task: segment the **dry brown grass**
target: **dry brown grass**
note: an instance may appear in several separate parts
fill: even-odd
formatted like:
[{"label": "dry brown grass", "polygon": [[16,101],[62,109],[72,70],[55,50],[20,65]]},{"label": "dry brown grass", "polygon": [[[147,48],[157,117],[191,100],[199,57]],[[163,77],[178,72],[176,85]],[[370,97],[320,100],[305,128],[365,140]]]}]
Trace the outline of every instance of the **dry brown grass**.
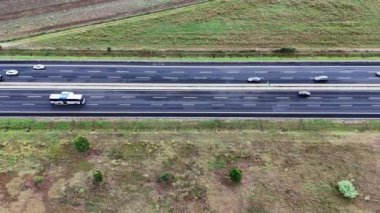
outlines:
[{"label": "dry brown grass", "polygon": [[[38,212],[190,212],[331,212],[379,212],[380,195],[377,187],[379,186],[380,159],[379,132],[374,130],[348,131],[350,127],[343,128],[330,122],[318,126],[316,122],[311,130],[308,123],[286,122],[272,122],[256,128],[242,125],[240,129],[218,122],[206,122],[202,125],[192,121],[182,123],[175,128],[168,126],[171,122],[152,123],[150,130],[148,121],[144,125],[136,123],[136,130],[124,123],[52,123],[51,131],[43,131],[40,123],[34,123],[35,127],[30,131],[6,129],[0,140],[0,212],[20,212],[32,207]],[[338,180],[350,178],[359,191],[359,197],[352,201],[342,198],[335,187]],[[71,140],[78,134],[88,136],[92,145],[91,151],[83,155],[77,153],[71,144]],[[242,184],[233,185],[228,178],[228,170],[233,167],[240,167],[244,174]],[[105,175],[105,181],[99,185],[93,185],[91,178],[91,170],[100,169]],[[174,175],[174,179],[167,184],[158,180],[158,176],[164,172]],[[37,186],[32,180],[35,175],[45,176],[45,181]],[[66,131],[54,130],[58,127],[64,129],[73,124],[76,128]],[[364,197],[370,195],[370,201],[365,201]],[[366,126],[356,122],[357,127]]]},{"label": "dry brown grass", "polygon": [[71,28],[75,26],[80,26],[92,23],[96,23],[119,18],[127,17],[139,14],[166,9],[196,2],[199,0],[160,0],[156,1],[152,0],[4,0],[0,2],[0,40],[12,39],[42,33]]}]

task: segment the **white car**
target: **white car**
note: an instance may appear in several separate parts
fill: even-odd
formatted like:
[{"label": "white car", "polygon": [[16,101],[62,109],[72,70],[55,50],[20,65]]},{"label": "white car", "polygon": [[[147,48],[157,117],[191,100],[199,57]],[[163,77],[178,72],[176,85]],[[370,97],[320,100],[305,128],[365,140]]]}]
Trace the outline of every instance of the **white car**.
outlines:
[{"label": "white car", "polygon": [[311,93],[308,91],[299,91],[298,94],[298,96],[302,97],[306,97],[304,98],[309,97],[311,96]]},{"label": "white car", "polygon": [[18,71],[16,70],[7,70],[6,73],[7,76],[17,76],[18,75]]},{"label": "white car", "polygon": [[252,77],[248,78],[247,82],[248,80],[248,83],[260,83],[261,82],[261,78],[259,77]]},{"label": "white car", "polygon": [[45,69],[45,65],[39,64],[35,65],[33,67],[34,70],[44,70]]}]

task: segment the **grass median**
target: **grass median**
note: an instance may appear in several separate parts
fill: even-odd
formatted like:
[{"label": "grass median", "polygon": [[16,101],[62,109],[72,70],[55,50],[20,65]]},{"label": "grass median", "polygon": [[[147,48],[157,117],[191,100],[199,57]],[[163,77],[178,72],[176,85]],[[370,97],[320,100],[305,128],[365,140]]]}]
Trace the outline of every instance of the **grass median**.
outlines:
[{"label": "grass median", "polygon": [[[37,212],[81,211],[90,212],[118,211],[169,212],[187,211],[192,212],[208,211],[219,212],[233,211],[238,212],[271,212],[282,211],[291,212],[376,211],[379,193],[375,186],[379,185],[377,174],[379,170],[378,160],[380,155],[377,137],[380,135],[380,121],[352,121],[340,122],[325,120],[295,120],[291,121],[259,120],[162,120],[153,119],[133,120],[62,120],[0,119],[0,187],[0,212],[18,211],[25,206],[32,207]],[[358,198],[351,202],[340,196],[336,186],[337,181],[347,178],[352,179],[360,194]],[[90,141],[90,150],[82,154],[77,152],[71,141],[80,134]],[[244,172],[240,185],[233,184],[228,178],[228,171],[236,166]],[[94,171],[101,171],[104,176],[103,183],[94,183],[91,178]],[[365,201],[364,196],[371,196],[370,200]]]}]

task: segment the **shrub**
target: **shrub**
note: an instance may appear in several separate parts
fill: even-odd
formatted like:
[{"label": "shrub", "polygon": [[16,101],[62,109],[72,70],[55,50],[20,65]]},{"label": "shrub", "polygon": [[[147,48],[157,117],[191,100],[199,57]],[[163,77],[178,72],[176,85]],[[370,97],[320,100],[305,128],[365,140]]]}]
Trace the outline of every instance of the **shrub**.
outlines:
[{"label": "shrub", "polygon": [[80,136],[76,138],[75,137],[74,143],[75,147],[78,152],[83,153],[89,150],[90,148],[90,144],[87,138],[83,137],[84,136]]},{"label": "shrub", "polygon": [[357,190],[356,190],[351,181],[347,180],[343,180],[338,182],[338,187],[340,192],[343,196],[347,198],[354,199],[358,194]]},{"label": "shrub", "polygon": [[232,170],[231,168],[229,175],[232,182],[236,183],[240,183],[242,178],[243,174],[242,170],[238,168],[233,168]]},{"label": "shrub", "polygon": [[107,47],[107,51],[110,52],[112,51],[112,48],[111,47]]},{"label": "shrub", "polygon": [[166,172],[161,174],[160,173],[159,180],[162,182],[168,183],[174,178],[172,174]]},{"label": "shrub", "polygon": [[101,171],[97,170],[95,171],[94,171],[92,175],[95,182],[98,183],[102,182],[103,180],[103,175]]},{"label": "shrub", "polygon": [[292,54],[296,52],[296,49],[295,48],[291,48],[286,47],[279,49],[275,50],[276,53],[288,54]]},{"label": "shrub", "polygon": [[35,184],[39,184],[43,183],[45,179],[44,178],[43,176],[35,176],[34,179]]}]

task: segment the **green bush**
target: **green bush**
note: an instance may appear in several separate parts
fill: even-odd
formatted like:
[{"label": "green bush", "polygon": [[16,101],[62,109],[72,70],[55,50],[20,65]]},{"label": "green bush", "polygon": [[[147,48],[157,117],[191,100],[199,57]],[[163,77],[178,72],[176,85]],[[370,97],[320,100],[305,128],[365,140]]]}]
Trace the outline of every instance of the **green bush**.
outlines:
[{"label": "green bush", "polygon": [[241,169],[237,168],[233,168],[232,170],[231,168],[229,175],[232,182],[236,183],[240,183],[242,179],[243,173]]},{"label": "green bush", "polygon": [[35,184],[39,184],[43,183],[45,179],[44,178],[43,176],[35,176],[34,179]]},{"label": "green bush", "polygon": [[162,182],[168,183],[174,178],[172,174],[166,172],[161,174],[160,173],[159,180]]},{"label": "green bush", "polygon": [[94,171],[92,175],[95,182],[99,183],[103,181],[103,175],[101,171],[97,170],[95,171]]},{"label": "green bush", "polygon": [[293,54],[297,51],[296,50],[295,48],[291,48],[286,47],[279,49],[275,50],[275,53],[288,54]]},{"label": "green bush", "polygon": [[90,148],[90,144],[87,138],[83,137],[84,136],[80,136],[76,138],[75,137],[74,143],[75,147],[78,152],[83,153],[89,150]]},{"label": "green bush", "polygon": [[343,196],[347,198],[354,199],[358,194],[357,190],[356,190],[351,181],[347,180],[343,180],[338,182],[338,187],[340,192]]}]

